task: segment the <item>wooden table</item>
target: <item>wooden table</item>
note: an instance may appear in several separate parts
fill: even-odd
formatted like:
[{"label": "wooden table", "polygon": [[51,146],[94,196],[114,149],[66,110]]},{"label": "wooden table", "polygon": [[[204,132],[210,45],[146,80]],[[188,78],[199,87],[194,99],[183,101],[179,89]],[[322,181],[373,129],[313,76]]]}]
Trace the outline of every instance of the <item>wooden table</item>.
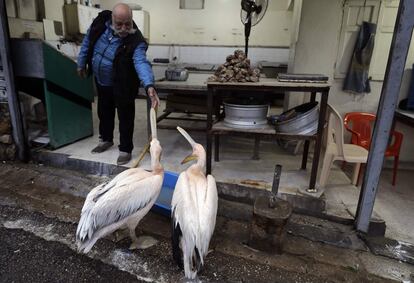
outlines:
[{"label": "wooden table", "polygon": [[[164,78],[155,82],[155,87],[158,93],[163,93],[167,94],[176,93],[187,94],[190,96],[202,96],[207,98],[208,89],[207,88],[207,80],[213,73],[189,72],[189,78],[185,81],[168,81],[164,79]],[[195,121],[206,122],[206,120],[187,118],[172,118],[167,116],[173,113],[168,111],[157,117],[157,123],[165,119]],[[149,112],[151,105],[149,100],[147,100],[147,120],[148,138],[150,135]],[[201,127],[197,127],[187,128],[187,130],[198,131],[206,131],[206,126]],[[164,125],[158,125],[158,128],[163,129],[176,129],[176,126]]]},{"label": "wooden table", "polygon": [[161,80],[155,82],[155,86],[158,92],[169,92],[174,91],[187,92],[199,94],[206,95],[207,89],[207,79],[213,74],[209,73],[197,73],[189,72],[189,78],[185,81],[173,81]]},{"label": "wooden table", "polygon": [[[219,135],[235,135],[250,136],[264,138],[273,138],[278,137],[288,139],[306,139],[304,148],[301,168],[306,169],[310,141],[315,139],[315,150],[312,165],[310,181],[308,191],[316,191],[315,187],[319,162],[328,98],[330,86],[328,83],[302,83],[280,82],[275,79],[261,78],[260,82],[254,83],[230,83],[208,82],[207,85],[208,92],[207,107],[208,111],[207,120],[207,164],[206,173],[210,175],[211,171],[212,145],[213,137],[215,141],[215,154],[216,160],[218,160],[219,144]],[[266,126],[262,128],[248,129],[227,127],[223,122],[217,120],[218,116],[216,114],[216,121],[213,121],[213,107],[215,99],[219,99],[222,94],[229,91],[240,92],[250,91],[255,93],[260,92],[277,95],[284,92],[311,92],[311,102],[315,101],[317,92],[321,94],[320,110],[317,133],[314,135],[294,135],[278,133],[274,127]]]}]

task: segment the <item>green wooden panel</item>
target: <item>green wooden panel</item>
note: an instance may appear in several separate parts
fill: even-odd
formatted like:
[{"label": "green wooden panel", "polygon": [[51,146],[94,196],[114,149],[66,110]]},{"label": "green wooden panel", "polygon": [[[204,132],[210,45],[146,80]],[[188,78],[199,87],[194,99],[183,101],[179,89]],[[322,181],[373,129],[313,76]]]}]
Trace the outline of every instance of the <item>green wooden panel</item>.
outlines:
[{"label": "green wooden panel", "polygon": [[59,88],[52,88],[45,80],[44,85],[46,105],[48,120],[48,129],[50,140],[50,144],[54,149],[92,135],[93,135],[92,111],[90,105],[81,105],[77,102],[73,101],[60,93],[59,92]]},{"label": "green wooden panel", "polygon": [[93,101],[94,92],[93,90],[92,77],[85,79],[80,79],[77,75],[77,67],[76,62],[71,59],[60,52],[51,46],[44,42],[43,43],[43,50],[44,64],[45,74],[46,80],[52,82],[73,93],[73,95],[79,96],[89,101]]},{"label": "green wooden panel", "polygon": [[48,120],[48,129],[50,140],[50,144],[54,149],[92,135],[93,135],[92,113],[91,104],[94,95],[92,78],[84,79],[78,78],[76,70],[77,66],[75,62],[51,46],[44,42],[43,47],[44,67],[45,71],[44,90]]}]

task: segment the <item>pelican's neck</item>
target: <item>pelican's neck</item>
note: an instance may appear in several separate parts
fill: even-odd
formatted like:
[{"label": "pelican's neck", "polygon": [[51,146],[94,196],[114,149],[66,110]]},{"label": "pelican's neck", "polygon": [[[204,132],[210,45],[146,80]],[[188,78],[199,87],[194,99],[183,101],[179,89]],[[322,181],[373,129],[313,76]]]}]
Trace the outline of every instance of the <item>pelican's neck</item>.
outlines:
[{"label": "pelican's neck", "polygon": [[206,156],[205,152],[202,153],[197,155],[197,162],[191,166],[194,170],[198,170],[202,172],[204,171],[206,163]]},{"label": "pelican's neck", "polygon": [[160,162],[160,156],[158,155],[154,156],[151,156],[151,164],[152,172],[156,174],[159,173],[161,173],[163,171],[163,167]]}]

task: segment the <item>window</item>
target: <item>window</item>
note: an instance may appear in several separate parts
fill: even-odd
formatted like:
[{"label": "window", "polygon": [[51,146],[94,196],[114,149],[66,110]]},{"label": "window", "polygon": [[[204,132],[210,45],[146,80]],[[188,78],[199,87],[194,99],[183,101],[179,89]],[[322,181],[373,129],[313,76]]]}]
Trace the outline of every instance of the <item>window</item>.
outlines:
[{"label": "window", "polygon": [[204,0],[180,0],[180,9],[204,9]]}]

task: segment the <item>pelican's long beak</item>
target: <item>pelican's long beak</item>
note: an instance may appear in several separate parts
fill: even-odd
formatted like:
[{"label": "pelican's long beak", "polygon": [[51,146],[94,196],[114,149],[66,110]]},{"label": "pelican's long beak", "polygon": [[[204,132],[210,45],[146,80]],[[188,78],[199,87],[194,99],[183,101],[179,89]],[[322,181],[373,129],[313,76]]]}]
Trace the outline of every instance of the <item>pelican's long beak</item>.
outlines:
[{"label": "pelican's long beak", "polygon": [[184,164],[193,160],[197,160],[197,156],[192,154],[189,155],[182,160],[181,164]]},{"label": "pelican's long beak", "polygon": [[193,147],[196,143],[191,137],[185,130],[178,126],[177,125],[177,130],[183,135],[190,144]]},{"label": "pelican's long beak", "polygon": [[151,134],[153,139],[157,139],[157,121],[156,112],[154,108],[151,108],[150,111],[150,116]]}]

